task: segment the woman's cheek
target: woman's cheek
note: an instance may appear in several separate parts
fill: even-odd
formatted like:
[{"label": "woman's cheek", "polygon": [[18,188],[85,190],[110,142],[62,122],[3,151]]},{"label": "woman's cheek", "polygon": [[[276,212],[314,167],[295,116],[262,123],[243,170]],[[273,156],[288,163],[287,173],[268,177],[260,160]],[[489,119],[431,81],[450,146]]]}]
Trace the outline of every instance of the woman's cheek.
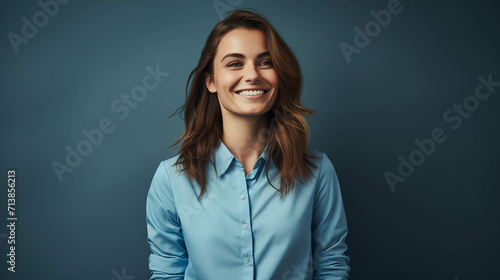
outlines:
[{"label": "woman's cheek", "polygon": [[278,83],[278,79],[277,75],[275,71],[270,71],[262,75],[265,80],[272,86],[276,87]]},{"label": "woman's cheek", "polygon": [[239,80],[238,76],[234,75],[228,75],[227,80],[225,82],[226,86],[228,90],[228,91],[232,91],[230,90],[235,89],[238,84]]}]

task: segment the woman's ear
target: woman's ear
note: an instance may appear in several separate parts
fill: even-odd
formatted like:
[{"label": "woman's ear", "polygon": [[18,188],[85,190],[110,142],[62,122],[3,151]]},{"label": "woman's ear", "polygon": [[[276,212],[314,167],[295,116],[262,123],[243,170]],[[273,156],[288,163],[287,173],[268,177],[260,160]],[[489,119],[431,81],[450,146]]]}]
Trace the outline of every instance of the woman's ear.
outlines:
[{"label": "woman's ear", "polygon": [[211,82],[211,77],[209,73],[205,72],[204,75],[205,73],[205,83],[208,90],[212,93],[216,93],[216,89],[214,84],[212,80]]}]

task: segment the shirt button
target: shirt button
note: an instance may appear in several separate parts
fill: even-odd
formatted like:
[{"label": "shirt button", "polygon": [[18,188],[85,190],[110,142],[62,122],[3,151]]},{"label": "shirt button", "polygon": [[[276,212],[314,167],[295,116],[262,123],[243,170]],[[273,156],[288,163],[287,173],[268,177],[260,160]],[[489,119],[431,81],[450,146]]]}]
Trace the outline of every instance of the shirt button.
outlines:
[{"label": "shirt button", "polygon": [[245,262],[249,263],[250,262],[250,258],[248,256],[246,259],[245,257]]},{"label": "shirt button", "polygon": [[243,228],[246,229],[248,228],[248,225],[247,224],[243,224]]},{"label": "shirt button", "polygon": [[245,195],[243,194],[239,197],[243,200],[245,199]]}]

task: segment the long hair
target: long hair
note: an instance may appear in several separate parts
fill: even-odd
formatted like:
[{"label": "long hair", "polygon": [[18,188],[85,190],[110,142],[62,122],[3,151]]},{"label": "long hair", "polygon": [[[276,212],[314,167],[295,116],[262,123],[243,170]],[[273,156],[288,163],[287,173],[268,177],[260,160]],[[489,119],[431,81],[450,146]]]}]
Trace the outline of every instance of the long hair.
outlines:
[{"label": "long hair", "polygon": [[[204,76],[208,72],[213,79],[213,61],[220,41],[230,31],[237,28],[242,28],[261,31],[265,35],[267,47],[278,78],[278,86],[276,102],[272,110],[268,111],[269,128],[263,134],[266,138],[268,146],[268,157],[266,161],[265,171],[268,183],[280,193],[280,199],[291,191],[296,185],[295,179],[301,182],[313,174],[308,165],[317,168],[309,158],[314,156],[307,154],[309,142],[310,132],[304,115],[313,115],[314,111],[300,106],[300,96],[302,89],[302,75],[298,61],[289,47],[266,19],[254,12],[246,10],[234,10],[223,20],[216,24],[210,34],[202,51],[198,64],[190,74],[186,86],[186,103],[176,110],[172,115],[184,113],[185,130],[180,137],[170,148],[182,142],[178,158],[174,165],[181,165],[181,173],[186,172],[190,180],[195,180],[202,189],[197,199],[201,199],[205,192],[207,183],[205,169],[207,161],[211,162],[216,172],[215,157],[215,150],[220,144],[223,132],[221,108],[216,94],[211,94],[206,87]],[[268,173],[271,157],[280,174],[280,187],[278,190],[271,182]],[[191,87],[188,86],[192,78]]]}]

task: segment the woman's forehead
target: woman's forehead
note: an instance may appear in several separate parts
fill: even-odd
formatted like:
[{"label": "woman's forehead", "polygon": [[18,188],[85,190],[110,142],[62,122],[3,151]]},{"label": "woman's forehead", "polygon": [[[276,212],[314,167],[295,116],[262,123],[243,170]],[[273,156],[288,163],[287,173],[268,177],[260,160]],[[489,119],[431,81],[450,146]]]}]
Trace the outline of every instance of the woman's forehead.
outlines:
[{"label": "woman's forehead", "polygon": [[252,30],[239,28],[231,31],[226,34],[222,39],[219,45],[216,57],[218,56],[221,58],[229,53],[237,53],[242,54],[246,57],[255,57],[264,52],[268,51],[265,36],[262,31],[258,30]]}]

